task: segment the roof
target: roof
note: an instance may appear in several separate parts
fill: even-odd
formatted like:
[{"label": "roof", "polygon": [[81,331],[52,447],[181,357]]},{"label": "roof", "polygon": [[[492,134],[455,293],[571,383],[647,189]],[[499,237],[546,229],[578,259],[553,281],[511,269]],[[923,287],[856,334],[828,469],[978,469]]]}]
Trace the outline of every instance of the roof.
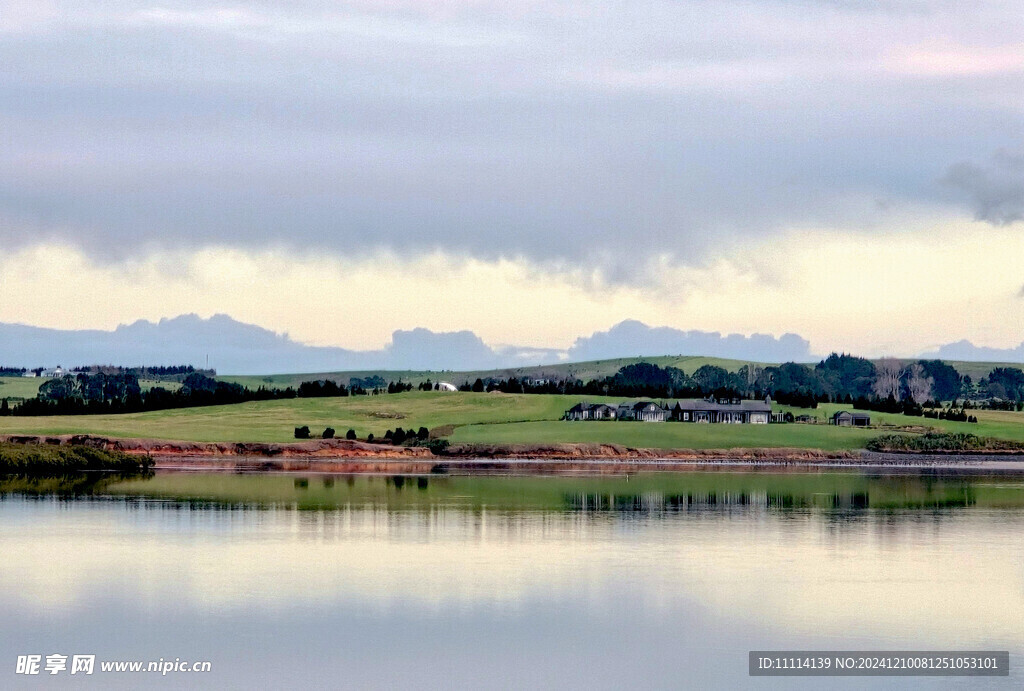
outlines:
[{"label": "roof", "polygon": [[844,415],[848,415],[855,418],[871,418],[869,413],[849,411],[844,410],[842,411],[838,411],[831,416],[834,418]]},{"label": "roof", "polygon": [[712,402],[701,399],[684,399],[678,401],[675,407],[681,410],[688,410],[734,412],[771,412],[772,408],[771,404],[762,400],[742,400],[738,403],[722,403]]},{"label": "roof", "polygon": [[651,401],[640,401],[632,405],[632,409],[637,411],[642,410],[648,407],[653,405],[657,408],[662,409],[660,405]]}]

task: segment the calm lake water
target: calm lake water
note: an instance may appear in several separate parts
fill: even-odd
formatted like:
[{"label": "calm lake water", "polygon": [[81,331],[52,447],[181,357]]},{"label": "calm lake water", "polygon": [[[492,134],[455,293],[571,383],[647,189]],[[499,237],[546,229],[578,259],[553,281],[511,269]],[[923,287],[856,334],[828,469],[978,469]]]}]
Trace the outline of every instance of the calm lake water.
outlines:
[{"label": "calm lake water", "polygon": [[[1024,478],[926,473],[882,476],[857,473],[697,472],[609,478],[521,477],[403,477],[194,474],[172,473],[131,480],[102,477],[0,481],[0,687],[323,688],[583,688],[890,687],[1021,688],[1024,673]],[[750,679],[746,653],[752,649],[1010,649],[1012,676],[1008,679]],[[17,654],[95,654],[98,660],[210,660],[211,674],[95,674],[91,677],[14,675]]]}]

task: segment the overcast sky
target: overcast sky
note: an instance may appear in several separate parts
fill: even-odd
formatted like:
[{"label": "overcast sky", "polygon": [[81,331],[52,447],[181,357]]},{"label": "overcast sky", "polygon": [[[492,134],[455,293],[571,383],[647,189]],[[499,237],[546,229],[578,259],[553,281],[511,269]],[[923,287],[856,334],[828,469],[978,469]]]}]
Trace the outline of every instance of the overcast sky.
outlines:
[{"label": "overcast sky", "polygon": [[139,318],[224,312],[312,343],[374,349],[398,328],[471,329],[492,344],[568,347],[575,338],[629,318],[685,329],[803,335],[817,353],[839,348],[871,354],[909,354],[962,338],[1003,348],[1024,341],[1024,18],[1019,1],[821,1],[437,2],[426,0],[187,2],[4,0],[0,19],[0,319],[63,328],[107,328]]}]

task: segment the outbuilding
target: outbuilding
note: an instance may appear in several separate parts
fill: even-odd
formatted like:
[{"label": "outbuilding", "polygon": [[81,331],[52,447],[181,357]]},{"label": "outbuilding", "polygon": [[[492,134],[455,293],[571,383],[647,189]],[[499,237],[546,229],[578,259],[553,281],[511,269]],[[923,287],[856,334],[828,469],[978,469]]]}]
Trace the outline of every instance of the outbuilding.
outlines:
[{"label": "outbuilding", "polygon": [[849,411],[838,411],[832,416],[830,421],[832,425],[840,426],[867,427],[870,425],[870,415],[866,413],[853,412]]}]

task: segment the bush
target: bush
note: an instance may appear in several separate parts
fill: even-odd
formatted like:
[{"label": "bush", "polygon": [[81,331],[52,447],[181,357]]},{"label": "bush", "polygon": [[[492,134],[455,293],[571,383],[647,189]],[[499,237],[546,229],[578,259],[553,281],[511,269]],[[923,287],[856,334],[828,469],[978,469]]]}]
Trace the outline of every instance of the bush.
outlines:
[{"label": "bush", "polygon": [[425,440],[429,438],[429,432],[428,428],[421,426],[417,433],[417,440]]},{"label": "bush", "polygon": [[324,431],[322,435],[322,439],[333,439],[335,436],[335,431],[332,427],[327,427]]},{"label": "bush", "polygon": [[355,440],[358,438],[354,429],[349,429],[346,434],[346,439],[351,440]]},{"label": "bush", "polygon": [[310,430],[308,426],[303,426],[301,427],[296,427],[294,430],[294,437],[297,439],[310,439],[311,435]]}]

